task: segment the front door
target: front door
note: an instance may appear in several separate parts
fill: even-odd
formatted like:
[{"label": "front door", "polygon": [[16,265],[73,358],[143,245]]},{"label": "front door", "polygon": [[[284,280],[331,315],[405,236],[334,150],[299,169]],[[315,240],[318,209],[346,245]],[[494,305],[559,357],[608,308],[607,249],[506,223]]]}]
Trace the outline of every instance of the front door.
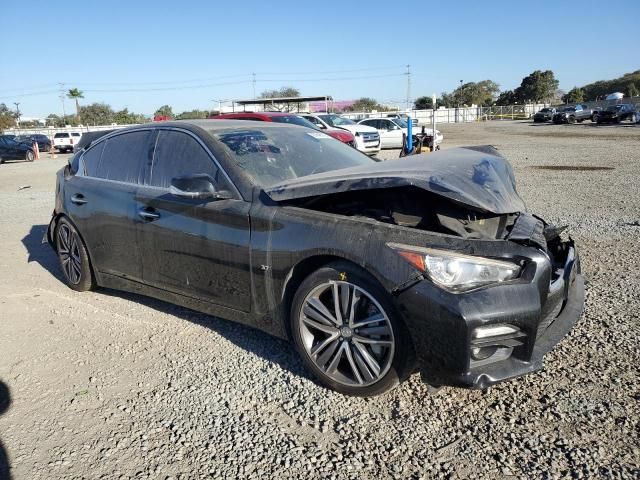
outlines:
[{"label": "front door", "polygon": [[209,174],[215,181],[217,190],[235,191],[209,153],[195,136],[189,132],[173,129],[161,129],[158,134],[152,165],[148,172],[146,184],[138,190],[136,206],[140,224],[140,243],[143,249],[143,276],[145,283],[176,293],[204,300],[226,307],[248,312],[250,308],[250,273],[248,265],[250,234],[249,211],[250,204],[239,197],[221,200],[205,200],[180,198],[170,193],[171,178],[197,174]]}]

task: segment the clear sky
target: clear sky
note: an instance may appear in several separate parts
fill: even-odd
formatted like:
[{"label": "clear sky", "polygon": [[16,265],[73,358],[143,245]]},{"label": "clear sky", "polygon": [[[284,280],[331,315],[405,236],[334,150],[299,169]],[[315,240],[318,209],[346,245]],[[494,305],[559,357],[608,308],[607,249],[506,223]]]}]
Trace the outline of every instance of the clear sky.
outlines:
[{"label": "clear sky", "polygon": [[[305,95],[332,95],[336,100],[371,96],[381,102],[404,101],[406,94],[405,64],[411,64],[411,98],[455,89],[460,81],[495,80],[504,90],[518,86],[522,78],[536,69],[552,69],[564,90],[600,79],[613,78],[640,68],[640,0],[521,1],[367,1],[299,0],[172,1],[156,0],[10,1],[1,4],[2,58],[0,65],[0,100],[12,108],[17,101],[24,116],[44,116],[62,111],[58,83],[85,91],[82,103],[103,102],[139,113],[152,114],[161,105],[170,104],[175,111],[213,108],[212,99],[253,98],[252,72],[256,74],[256,93],[286,85],[298,88]],[[74,111],[71,100],[65,100],[67,113]]]}]

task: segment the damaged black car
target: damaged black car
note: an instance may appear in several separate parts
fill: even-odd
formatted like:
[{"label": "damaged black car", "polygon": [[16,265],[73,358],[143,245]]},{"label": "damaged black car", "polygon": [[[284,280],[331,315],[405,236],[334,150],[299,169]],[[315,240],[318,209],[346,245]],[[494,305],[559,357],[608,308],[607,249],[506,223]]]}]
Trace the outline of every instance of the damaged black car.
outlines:
[{"label": "damaged black car", "polygon": [[291,341],[307,367],[323,385],[349,395],[371,396],[385,392],[418,370],[428,384],[481,388],[543,368],[543,355],[562,339],[580,317],[584,302],[584,286],[577,250],[568,234],[528,212],[517,191],[510,164],[492,147],[467,147],[379,162],[323,134],[296,126],[240,121],[206,120],[152,124],[117,130],[93,142],[58,173],[55,209],[46,237],[56,251],[68,286],[79,291],[102,287],[140,293],[254,327]]}]

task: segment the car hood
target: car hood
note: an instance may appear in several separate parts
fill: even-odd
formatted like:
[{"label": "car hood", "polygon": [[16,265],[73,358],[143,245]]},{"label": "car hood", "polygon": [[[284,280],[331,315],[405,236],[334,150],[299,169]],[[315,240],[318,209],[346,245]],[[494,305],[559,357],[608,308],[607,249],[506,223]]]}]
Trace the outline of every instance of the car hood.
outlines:
[{"label": "car hood", "polygon": [[413,186],[447,198],[459,204],[495,214],[513,213],[526,211],[526,206],[516,190],[514,176],[510,165],[492,146],[453,148],[429,154],[408,156],[400,159],[373,163],[366,165],[311,175],[287,181],[265,189],[265,193],[274,201],[284,201],[357,190],[383,189],[409,186]]},{"label": "car hood", "polygon": [[367,126],[365,125],[356,124],[352,125],[342,125],[338,127],[334,127],[337,128],[347,130],[354,134],[357,132],[360,133],[378,133],[377,129],[373,127]]}]

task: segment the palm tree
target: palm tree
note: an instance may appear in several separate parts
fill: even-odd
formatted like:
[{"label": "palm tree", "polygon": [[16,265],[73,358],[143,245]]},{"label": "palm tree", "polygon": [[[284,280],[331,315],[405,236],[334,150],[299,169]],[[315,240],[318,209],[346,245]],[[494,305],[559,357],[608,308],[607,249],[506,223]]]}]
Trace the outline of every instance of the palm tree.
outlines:
[{"label": "palm tree", "polygon": [[83,92],[76,88],[75,88],[68,90],[67,96],[68,98],[73,99],[75,100],[76,108],[76,116],[79,121],[80,116],[79,111],[79,104],[78,99],[83,98],[84,98],[83,93]]}]

